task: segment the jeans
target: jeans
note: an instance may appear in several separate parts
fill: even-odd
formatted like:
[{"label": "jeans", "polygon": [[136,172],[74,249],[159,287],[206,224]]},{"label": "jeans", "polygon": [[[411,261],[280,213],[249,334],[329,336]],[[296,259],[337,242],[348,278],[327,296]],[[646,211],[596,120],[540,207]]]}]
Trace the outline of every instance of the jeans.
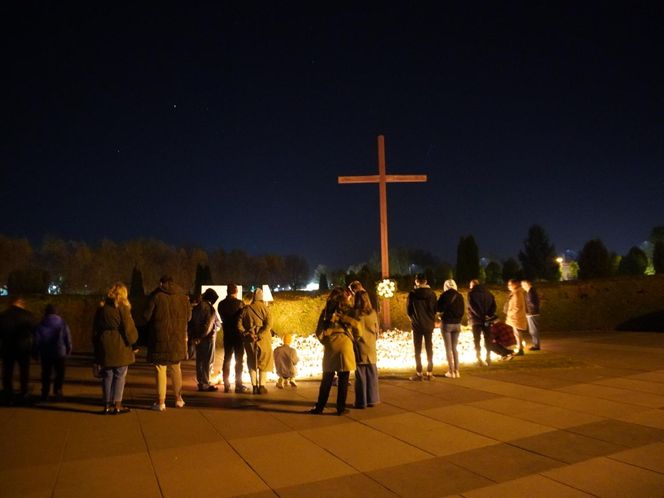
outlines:
[{"label": "jeans", "polygon": [[528,329],[531,336],[532,344],[533,347],[540,348],[539,322],[539,315],[527,315]]},{"label": "jeans", "polygon": [[457,346],[458,344],[458,339],[461,328],[460,324],[443,324],[443,337],[445,345],[449,372],[453,373],[459,371],[458,354]]},{"label": "jeans", "polygon": [[101,372],[102,374],[102,381],[103,399],[106,406],[110,406],[114,403],[120,403],[123,398],[123,394],[128,366],[124,366],[120,367],[103,368]]},{"label": "jeans", "polygon": [[518,351],[523,351],[524,342],[523,341],[523,337],[525,330],[521,330],[513,326],[512,327],[514,334],[517,343]]},{"label": "jeans", "polygon": [[368,405],[372,406],[380,402],[378,383],[378,374],[377,365],[367,363],[365,364],[357,364],[355,375],[355,408],[363,408]]},{"label": "jeans", "polygon": [[421,360],[422,344],[422,340],[424,339],[425,346],[427,357],[427,372],[433,372],[433,352],[432,337],[433,331],[428,331],[424,332],[413,330],[413,340],[415,353],[416,369],[417,373],[422,373],[422,364]]},{"label": "jeans", "polygon": [[209,338],[204,340],[195,346],[196,352],[196,375],[198,387],[202,389],[209,387],[211,363],[214,359],[214,351],[215,343]]}]

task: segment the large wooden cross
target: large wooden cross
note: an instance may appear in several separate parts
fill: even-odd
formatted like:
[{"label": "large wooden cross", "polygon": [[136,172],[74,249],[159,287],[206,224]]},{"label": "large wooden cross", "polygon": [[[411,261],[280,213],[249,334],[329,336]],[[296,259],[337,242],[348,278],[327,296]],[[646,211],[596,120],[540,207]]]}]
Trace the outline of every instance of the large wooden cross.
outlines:
[{"label": "large wooden cross", "polygon": [[[357,176],[338,176],[338,184],[357,183],[378,183],[379,187],[380,223],[381,253],[381,273],[383,278],[389,278],[388,226],[387,219],[387,198],[386,183],[402,183],[427,182],[427,175],[386,175],[385,153],[384,136],[379,134],[378,139],[378,165],[379,175]],[[382,321],[383,329],[389,329],[391,324],[388,300],[384,299],[382,303]]]}]

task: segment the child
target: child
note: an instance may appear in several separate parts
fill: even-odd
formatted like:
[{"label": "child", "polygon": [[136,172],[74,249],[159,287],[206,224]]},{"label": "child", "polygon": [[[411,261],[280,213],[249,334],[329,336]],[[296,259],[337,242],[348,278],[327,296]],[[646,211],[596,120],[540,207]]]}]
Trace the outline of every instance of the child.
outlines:
[{"label": "child", "polygon": [[292,334],[286,334],[283,338],[283,345],[278,347],[274,351],[274,357],[275,369],[279,377],[276,384],[277,388],[282,389],[289,384],[292,388],[297,388],[297,385],[294,380],[296,370],[295,366],[299,360],[296,350],[289,345],[292,343]]}]

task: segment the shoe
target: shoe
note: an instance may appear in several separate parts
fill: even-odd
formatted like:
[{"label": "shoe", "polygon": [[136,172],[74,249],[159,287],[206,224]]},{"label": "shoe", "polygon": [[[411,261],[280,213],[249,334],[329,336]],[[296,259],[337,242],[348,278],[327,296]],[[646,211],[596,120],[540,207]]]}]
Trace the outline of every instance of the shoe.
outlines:
[{"label": "shoe", "polygon": [[231,388],[230,384],[224,384],[224,391],[225,393],[229,393],[231,390]]},{"label": "shoe", "polygon": [[366,407],[362,405],[354,404],[353,407],[355,409],[365,409]]},{"label": "shoe", "polygon": [[294,380],[290,380],[289,383],[291,387],[292,388],[297,389],[298,386],[297,385],[295,381]]},{"label": "shoe", "polygon": [[157,402],[154,402],[152,406],[152,410],[158,411],[162,412],[166,410],[166,406],[165,404],[161,404]]},{"label": "shoe", "polygon": [[341,410],[337,410],[336,414],[339,416],[345,415],[351,412],[350,411],[350,410],[346,408],[345,408]]},{"label": "shoe", "polygon": [[311,409],[306,413],[313,414],[321,414],[323,413],[323,409],[319,409],[318,407],[315,407]]},{"label": "shoe", "polygon": [[504,361],[509,361],[513,359],[514,355],[514,353],[509,353],[501,357],[501,360]]},{"label": "shoe", "polygon": [[429,381],[434,380],[435,377],[432,372],[428,372],[424,377],[424,380]]},{"label": "shoe", "polygon": [[105,407],[98,413],[101,415],[111,415],[113,411],[111,407]]},{"label": "shoe", "polygon": [[183,399],[180,399],[175,401],[175,405],[177,408],[181,408],[185,406],[186,403],[185,402]]},{"label": "shoe", "polygon": [[486,362],[486,366],[490,366],[491,364],[491,359],[487,357],[485,361]]},{"label": "shoe", "polygon": [[418,373],[416,373],[416,374],[410,377],[409,378],[410,381],[422,381],[422,374]]},{"label": "shoe", "polygon": [[540,347],[537,347],[533,346],[528,349],[531,351],[539,351],[540,349]]},{"label": "shoe", "polygon": [[372,408],[376,405],[371,403],[370,403],[368,404],[367,405],[368,408]]},{"label": "shoe", "polygon": [[276,385],[276,387],[279,389],[283,389],[284,387],[284,382],[282,378],[281,377],[277,380]]},{"label": "shoe", "polygon": [[118,408],[114,408],[112,412],[113,415],[119,415],[127,413],[128,413],[132,410],[130,408],[122,406],[123,407]]},{"label": "shoe", "polygon": [[445,379],[446,378],[454,378],[454,373],[449,371],[444,374]]},{"label": "shoe", "polygon": [[213,392],[218,391],[218,388],[216,386],[212,385],[208,385],[207,387],[199,387],[198,390],[200,392]]},{"label": "shoe", "polygon": [[487,361],[481,359],[477,359],[479,360],[477,361],[479,366],[488,366],[488,365]]},{"label": "shoe", "polygon": [[458,370],[454,372],[454,378],[460,378],[460,373]]},{"label": "shoe", "polygon": [[252,394],[257,395],[255,394],[259,394],[259,390],[258,386],[252,386]]},{"label": "shoe", "polygon": [[516,356],[524,356],[524,354],[525,354],[523,349],[521,349],[517,352],[513,354]]},{"label": "shoe", "polygon": [[236,385],[235,389],[235,393],[242,394],[247,393],[249,390],[249,388],[243,385]]},{"label": "shoe", "polygon": [[264,386],[262,385],[258,387],[258,394],[267,394],[268,392],[267,388]]},{"label": "shoe", "polygon": [[54,399],[57,402],[63,402],[65,399],[62,393],[63,392],[56,392]]}]

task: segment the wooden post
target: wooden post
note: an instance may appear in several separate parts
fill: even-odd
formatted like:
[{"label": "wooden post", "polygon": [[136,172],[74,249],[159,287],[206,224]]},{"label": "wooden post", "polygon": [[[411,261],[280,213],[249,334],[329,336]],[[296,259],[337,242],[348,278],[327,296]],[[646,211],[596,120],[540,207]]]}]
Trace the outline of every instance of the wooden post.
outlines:
[{"label": "wooden post", "polygon": [[[387,175],[386,168],[384,136],[379,134],[378,139],[378,175],[360,176],[342,176],[338,177],[338,183],[342,184],[347,183],[378,183],[379,187],[380,238],[381,248],[381,275],[383,279],[389,278],[388,224],[387,211],[387,183],[400,183],[423,182],[427,181],[427,175]],[[382,324],[383,331],[391,327],[391,321],[389,305],[389,300],[383,299],[381,304]]]}]

